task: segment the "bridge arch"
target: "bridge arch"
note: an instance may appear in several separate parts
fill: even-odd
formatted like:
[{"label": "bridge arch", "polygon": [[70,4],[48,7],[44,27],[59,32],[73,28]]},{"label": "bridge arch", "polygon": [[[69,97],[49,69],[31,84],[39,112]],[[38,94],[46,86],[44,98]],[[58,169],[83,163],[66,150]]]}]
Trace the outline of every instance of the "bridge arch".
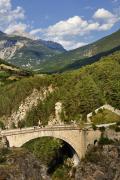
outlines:
[{"label": "bridge arch", "polygon": [[36,139],[42,137],[52,137],[63,140],[64,141],[72,147],[75,151],[79,158],[80,159],[85,156],[86,151],[88,143],[89,144],[94,144],[94,140],[99,138],[101,133],[97,131],[85,131],[75,127],[48,127],[42,128],[36,127],[38,128],[30,128],[11,130],[1,132],[2,136],[6,136],[6,137],[9,142],[10,147],[20,147],[24,144],[33,139]]},{"label": "bridge arch", "polygon": [[21,147],[28,142],[35,139],[45,137],[50,137],[62,140],[63,141],[69,145],[74,151],[79,159],[81,158],[81,154],[79,157],[79,150],[76,149],[78,149],[76,141],[74,142],[72,138],[71,139],[69,135],[68,138],[64,133],[62,134],[58,134],[60,133],[53,131],[55,132],[48,131],[50,132],[45,133],[47,132],[37,133],[35,132],[31,134],[25,135],[27,134],[23,135],[21,134],[19,138],[15,137],[13,138],[17,140],[17,144],[15,145],[16,148],[16,145],[17,145],[17,147]]},{"label": "bridge arch", "polygon": [[[59,140],[63,143],[61,147],[59,148],[60,152],[62,152],[61,156],[62,155],[67,155],[68,157],[73,159],[74,166],[78,165],[78,164],[80,161],[80,159],[76,151],[71,144],[64,140],[59,138],[48,136],[45,136],[41,137],[34,139],[31,140],[26,142],[27,143],[23,144],[23,148],[24,146],[25,145],[30,142],[34,140],[38,140],[44,138],[49,138]],[[47,139],[48,141],[50,140],[48,139]]]}]

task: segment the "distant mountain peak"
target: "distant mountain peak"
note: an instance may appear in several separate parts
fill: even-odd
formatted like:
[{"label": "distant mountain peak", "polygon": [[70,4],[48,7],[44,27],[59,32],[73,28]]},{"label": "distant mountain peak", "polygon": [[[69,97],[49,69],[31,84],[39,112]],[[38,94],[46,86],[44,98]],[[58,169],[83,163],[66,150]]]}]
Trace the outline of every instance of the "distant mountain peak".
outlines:
[{"label": "distant mountain peak", "polygon": [[36,40],[36,41],[41,43],[45,45],[46,46],[51,49],[56,50],[63,52],[67,52],[66,51],[62,45],[56,42],[47,40],[47,41],[39,39],[40,40]]},{"label": "distant mountain peak", "polygon": [[41,61],[47,61],[49,58],[66,51],[63,47],[63,46],[58,43],[50,41],[40,40],[34,40],[27,37],[19,36],[21,35],[12,34],[8,35],[0,31],[0,58],[5,60],[15,65],[28,68],[35,68],[43,62]]}]

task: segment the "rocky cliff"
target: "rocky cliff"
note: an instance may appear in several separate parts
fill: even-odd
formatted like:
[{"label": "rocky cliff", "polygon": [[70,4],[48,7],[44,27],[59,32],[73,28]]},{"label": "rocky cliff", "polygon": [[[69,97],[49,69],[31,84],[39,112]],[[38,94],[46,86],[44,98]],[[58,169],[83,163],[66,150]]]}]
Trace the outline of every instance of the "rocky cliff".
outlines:
[{"label": "rocky cliff", "polygon": [[[86,158],[82,160],[77,168],[68,165],[69,163],[68,164],[69,159],[67,160],[67,164],[62,166],[57,165],[59,166],[53,172],[53,174],[48,175],[47,172],[48,167],[47,167],[41,162],[40,157],[38,158],[33,155],[33,154],[22,148],[23,149],[16,149],[14,148],[10,150],[5,154],[5,151],[3,158],[1,155],[1,149],[0,152],[0,179],[5,180],[42,180],[47,180],[51,179],[56,180],[61,180],[62,178],[65,179],[65,177],[70,180],[120,180],[120,144],[116,145],[106,145],[102,147],[90,147],[90,148],[87,153]],[[54,161],[56,161],[55,158]]]},{"label": "rocky cliff", "polygon": [[78,168],[77,169],[75,177],[76,180],[120,180],[120,145],[114,146],[116,145],[106,145],[101,148],[95,147],[90,150],[85,160],[81,161],[81,162]]},{"label": "rocky cliff", "polygon": [[43,101],[49,94],[50,93],[54,92],[53,91],[53,90],[52,86],[47,87],[49,88],[44,88],[40,91],[36,90],[38,89],[33,89],[33,91],[31,95],[27,97],[26,98],[22,103],[21,101],[21,104],[18,109],[18,110],[12,113],[10,117],[9,117],[7,121],[8,127],[9,128],[13,122],[14,122],[17,127],[18,122],[24,120],[25,117],[28,111],[29,112],[33,107],[37,106],[39,101]]},{"label": "rocky cliff", "polygon": [[23,149],[13,149],[5,156],[7,156],[4,162],[4,164],[1,164],[0,169],[0,179],[3,180],[47,180],[51,179],[47,176],[46,170],[47,172],[47,168],[41,163],[39,159],[38,159],[33,155],[27,151]]},{"label": "rocky cliff", "polygon": [[59,54],[66,51],[60,44],[50,41],[36,40],[30,39],[28,38],[15,35],[8,35],[4,33],[0,32],[0,58],[5,60],[13,64],[18,66],[25,67],[33,68],[38,66],[41,62],[46,60],[51,57],[52,57],[57,54]]}]

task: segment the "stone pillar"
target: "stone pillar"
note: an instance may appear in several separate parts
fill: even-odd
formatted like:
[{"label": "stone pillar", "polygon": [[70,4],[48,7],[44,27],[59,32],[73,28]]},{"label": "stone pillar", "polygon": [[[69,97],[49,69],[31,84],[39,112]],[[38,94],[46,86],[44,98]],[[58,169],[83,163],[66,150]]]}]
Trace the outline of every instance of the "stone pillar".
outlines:
[{"label": "stone pillar", "polygon": [[57,102],[55,105],[55,118],[57,123],[58,121],[58,124],[61,124],[61,119],[62,107],[62,103],[61,102]]}]

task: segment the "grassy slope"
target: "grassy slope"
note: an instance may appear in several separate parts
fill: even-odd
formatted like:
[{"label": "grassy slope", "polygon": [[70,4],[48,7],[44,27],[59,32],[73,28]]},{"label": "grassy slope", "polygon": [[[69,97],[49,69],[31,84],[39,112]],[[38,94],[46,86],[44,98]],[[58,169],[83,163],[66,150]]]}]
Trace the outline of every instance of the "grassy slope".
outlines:
[{"label": "grassy slope", "polygon": [[4,61],[0,59],[0,86],[4,86],[6,84],[10,84],[12,82],[17,81],[23,78],[31,76],[33,74],[29,71],[25,70],[19,68]]},{"label": "grassy slope", "polygon": [[98,113],[93,116],[92,117],[91,119],[94,124],[109,123],[117,122],[120,121],[120,116],[119,116],[116,114],[108,110],[100,110]]},{"label": "grassy slope", "polygon": [[[98,56],[97,57],[93,57],[92,62],[92,63],[99,59],[98,58],[103,56],[105,54],[100,54],[108,51],[109,51],[118,46],[120,46],[120,30],[102,39],[98,40],[98,41],[91,44],[74,50],[67,52],[64,53],[51,58],[48,62],[45,62],[41,64],[40,69],[41,72],[52,72],[61,71],[62,69],[66,70],[67,69],[69,69],[70,64],[72,67],[75,66],[73,63],[79,63],[75,65],[77,66],[78,65],[78,68],[82,66],[87,64],[91,64],[91,57],[89,60],[89,57],[96,56],[98,53]],[[68,65],[68,68],[67,67]]]}]

